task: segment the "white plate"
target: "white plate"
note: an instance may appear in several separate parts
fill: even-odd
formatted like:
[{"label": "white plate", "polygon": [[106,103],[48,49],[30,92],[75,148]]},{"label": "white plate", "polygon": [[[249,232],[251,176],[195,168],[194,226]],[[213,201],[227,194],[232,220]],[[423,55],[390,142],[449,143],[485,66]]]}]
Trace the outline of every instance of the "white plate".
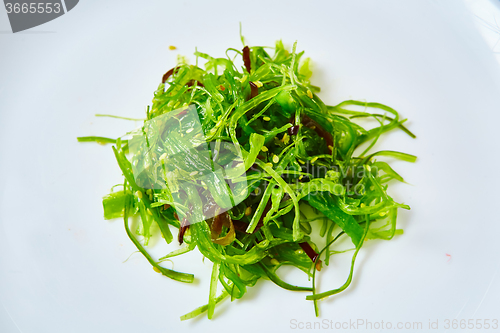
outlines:
[{"label": "white plate", "polygon": [[[233,2],[95,1],[81,1],[71,12],[46,24],[19,34],[10,34],[6,13],[0,9],[0,161],[0,332],[167,332],[191,330],[252,332],[293,330],[314,322],[326,326],[360,321],[371,321],[373,329],[390,322],[393,327],[421,322],[424,329],[438,320],[438,331],[445,331],[448,319],[451,332],[454,319],[477,327],[493,319],[500,320],[499,236],[498,198],[499,179],[498,134],[500,98],[500,70],[490,46],[482,38],[467,7],[461,1],[362,1],[280,2],[258,1]],[[178,53],[194,61],[193,48],[221,57],[227,47],[241,47],[237,28],[240,21],[249,45],[273,45],[277,38],[290,45],[295,41],[316,63],[313,83],[322,87],[321,98],[330,105],[351,98],[384,103],[398,110],[418,137],[417,141],[397,132],[391,133],[377,146],[419,155],[416,165],[396,161],[393,165],[411,185],[391,184],[390,192],[395,199],[409,204],[413,210],[401,212],[399,223],[406,233],[389,242],[370,241],[359,255],[353,283],[348,291],[320,303],[322,316],[315,319],[312,303],[305,300],[305,293],[285,291],[268,281],[261,281],[239,301],[222,303],[211,323],[205,317],[180,323],[179,316],[207,302],[211,263],[195,253],[175,260],[175,269],[196,273],[198,283],[189,286],[158,275],[138,253],[122,263],[136,249],[126,236],[121,220],[104,222],[100,200],[121,177],[110,146],[76,143],[76,136],[89,135],[119,136],[135,126],[131,122],[94,117],[95,112],[142,118],[163,73],[174,65]],[[346,259],[339,259],[321,279],[321,289],[331,289],[344,279],[345,269],[336,269]],[[176,45],[178,51],[169,51],[169,45]],[[356,328],[360,331],[371,328],[363,325]]]}]

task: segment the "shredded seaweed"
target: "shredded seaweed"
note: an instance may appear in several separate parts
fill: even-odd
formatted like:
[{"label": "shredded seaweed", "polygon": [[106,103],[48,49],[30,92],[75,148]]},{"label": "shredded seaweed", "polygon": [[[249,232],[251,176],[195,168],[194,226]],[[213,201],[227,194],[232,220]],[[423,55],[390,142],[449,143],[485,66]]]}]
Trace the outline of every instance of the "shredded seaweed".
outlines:
[{"label": "shredded seaweed", "polygon": [[[383,104],[349,100],[334,106],[325,105],[318,96],[319,88],[309,83],[312,74],[310,58],[303,59],[304,52],[297,52],[295,43],[291,51],[279,40],[273,48],[246,45],[242,35],[243,50],[228,48],[225,58],[218,58],[196,51],[197,65],[180,63],[163,75],[141,129],[128,133],[129,140],[93,136],[77,138],[79,142],[94,142],[113,145],[113,151],[125,179],[122,190],[109,193],[103,198],[104,218],[109,219],[123,217],[127,235],[157,272],[180,282],[193,282],[193,275],[164,268],[160,263],[198,248],[202,255],[213,263],[207,304],[181,317],[184,321],[206,312],[209,319],[214,316],[216,305],[226,297],[239,300],[262,277],[285,289],[312,293],[305,298],[314,302],[315,314],[319,315],[317,300],[337,294],[350,286],[356,257],[366,239],[390,239],[403,232],[396,227],[398,209],[410,209],[407,205],[396,202],[386,191],[391,180],[405,181],[386,161],[376,160],[383,156],[410,162],[417,161],[414,155],[388,150],[372,152],[379,138],[395,128],[401,130],[413,138],[417,137],[404,124],[397,111]],[[331,249],[341,236],[348,237],[355,247],[349,274],[343,286],[327,291],[316,291],[316,276],[323,263],[327,265],[339,254],[347,251]],[[146,137],[148,148],[153,140],[160,148],[146,151],[149,157],[166,156],[187,148],[192,142],[197,152],[205,145],[211,146],[210,155],[191,154],[188,159],[154,163],[144,158],[145,152],[134,148],[134,137]],[[177,240],[185,245],[155,260],[146,250],[153,230],[159,230],[168,244],[174,239],[170,228],[178,229]],[[290,284],[277,275],[277,269],[283,265],[290,265],[303,272],[312,285],[303,287]],[[194,175],[221,165],[240,167],[199,180]],[[369,130],[354,122],[360,118],[372,118],[379,125]],[[165,132],[163,128],[150,126],[150,120],[156,120],[164,126],[179,126],[179,132]],[[189,107],[196,112],[202,131],[191,133],[194,122],[188,111]],[[316,229],[327,245],[319,251],[311,236]],[[180,174],[185,182],[181,185],[166,178],[167,173]],[[141,222],[136,230],[130,230],[129,221],[130,216],[138,216]],[[299,207],[310,206],[316,215],[305,217]],[[197,208],[201,208],[205,217],[192,224]],[[105,115],[98,115],[138,121],[139,119]],[[164,115],[174,115],[167,120],[162,120]],[[198,64],[198,59],[205,61],[204,67]],[[223,291],[216,297],[219,284]],[[205,140],[197,141],[201,135]]]}]

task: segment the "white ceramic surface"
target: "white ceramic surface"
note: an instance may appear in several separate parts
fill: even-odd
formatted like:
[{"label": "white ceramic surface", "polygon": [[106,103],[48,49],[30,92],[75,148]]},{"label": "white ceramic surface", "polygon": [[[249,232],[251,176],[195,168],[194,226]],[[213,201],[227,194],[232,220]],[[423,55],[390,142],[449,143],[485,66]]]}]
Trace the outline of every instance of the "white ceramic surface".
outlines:
[{"label": "white ceramic surface", "polygon": [[[387,324],[422,322],[423,331],[438,320],[438,331],[446,332],[446,320],[500,320],[500,250],[498,125],[500,118],[500,69],[490,45],[482,38],[468,7],[460,0],[264,1],[225,2],[85,0],[63,17],[25,32],[11,34],[6,13],[0,10],[0,333],[81,332],[273,332],[296,331],[309,322],[338,323],[361,320]],[[122,179],[110,146],[76,143],[76,136],[90,135],[119,136],[135,126],[132,122],[94,117],[95,112],[142,118],[163,73],[174,65],[178,53],[194,61],[193,48],[222,57],[227,47],[241,47],[237,28],[240,21],[249,45],[272,45],[280,37],[289,46],[295,41],[314,60],[315,72],[312,81],[323,88],[320,97],[331,105],[350,98],[384,103],[398,110],[418,137],[415,141],[399,132],[392,132],[375,147],[398,150],[419,155],[416,165],[395,161],[393,165],[411,185],[392,184],[391,196],[412,206],[412,211],[401,211],[399,224],[406,232],[389,242],[375,241],[367,243],[358,258],[353,284],[348,291],[320,303],[322,316],[315,319],[313,308],[303,293],[284,291],[268,281],[259,282],[241,301],[225,302],[216,309],[216,318],[210,322],[205,317],[180,323],[179,316],[207,302],[211,265],[196,252],[175,260],[175,269],[196,273],[197,282],[193,285],[179,283],[155,273],[138,253],[122,264],[136,249],[126,236],[121,220],[104,222],[100,198]],[[349,255],[336,260],[320,281],[322,290],[333,288],[343,280]],[[383,329],[350,326],[343,331],[388,331]],[[158,246],[155,253],[165,253]]]}]

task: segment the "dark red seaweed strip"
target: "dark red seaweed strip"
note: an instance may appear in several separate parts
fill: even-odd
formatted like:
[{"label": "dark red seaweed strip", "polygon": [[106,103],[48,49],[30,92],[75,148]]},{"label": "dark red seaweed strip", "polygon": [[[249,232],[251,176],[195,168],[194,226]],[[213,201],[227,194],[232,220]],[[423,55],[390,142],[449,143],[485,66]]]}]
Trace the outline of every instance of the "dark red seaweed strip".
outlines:
[{"label": "dark red seaweed strip", "polygon": [[[179,231],[178,235],[178,239],[180,246],[183,242],[183,237],[185,233],[189,227],[190,223],[187,218],[187,216],[185,216],[180,223]],[[188,216],[192,214],[193,206],[191,206],[189,207]],[[175,217],[178,219],[178,216],[176,212],[174,216]]]},{"label": "dark red seaweed strip", "polygon": [[248,73],[250,73],[251,69],[250,51],[249,47],[247,46],[245,46],[242,51],[243,51],[243,59],[245,67],[246,68]]},{"label": "dark red seaweed strip", "polygon": [[251,81],[249,83],[251,88],[251,92],[250,99],[251,99],[258,95],[258,88],[256,84]]},{"label": "dark red seaweed strip", "polygon": [[299,128],[300,128],[299,125],[295,125],[287,129],[287,132],[289,136],[293,136],[298,134]]},{"label": "dark red seaweed strip", "polygon": [[230,228],[231,220],[230,215],[226,212],[224,212],[214,217],[210,226],[212,240],[213,240],[217,239],[222,231],[222,227],[225,226],[229,228]]},{"label": "dark red seaweed strip", "polygon": [[248,223],[242,222],[244,221],[237,220],[233,220],[233,225],[235,230],[238,231],[245,233],[248,226]]},{"label": "dark red seaweed strip", "polygon": [[303,243],[299,243],[300,247],[302,248],[312,261],[314,263],[318,256],[318,254],[307,242],[301,242]]},{"label": "dark red seaweed strip", "polygon": [[162,79],[162,83],[165,83],[167,80],[174,72],[178,67],[175,67],[169,70],[163,75]]},{"label": "dark red seaweed strip", "polygon": [[185,233],[189,227],[189,223],[186,217],[181,221],[178,235],[178,239],[180,246],[183,242],[183,237]]}]

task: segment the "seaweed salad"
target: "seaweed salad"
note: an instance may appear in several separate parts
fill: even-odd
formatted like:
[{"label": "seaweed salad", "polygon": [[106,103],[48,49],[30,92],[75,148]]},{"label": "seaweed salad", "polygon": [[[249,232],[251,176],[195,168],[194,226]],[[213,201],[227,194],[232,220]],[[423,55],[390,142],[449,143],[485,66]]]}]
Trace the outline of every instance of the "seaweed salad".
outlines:
[{"label": "seaweed salad", "polygon": [[[378,159],[386,157],[415,162],[416,156],[396,151],[371,151],[379,137],[392,130],[402,130],[415,139],[395,110],[383,104],[349,100],[334,106],[325,105],[318,96],[320,88],[311,84],[311,61],[296,50],[296,43],[288,50],[280,40],[273,47],[247,46],[242,37],[243,49],[233,48],[226,49],[226,57],[218,58],[196,51],[196,65],[181,61],[163,75],[141,127],[115,139],[103,137],[79,137],[78,140],[113,144],[112,149],[124,177],[123,184],[102,199],[105,219],[123,218],[126,234],[158,273],[180,282],[192,283],[194,275],[162,267],[163,262],[196,249],[213,264],[207,303],[180,318],[186,320],[207,312],[208,318],[212,318],[216,304],[227,298],[239,299],[262,277],[282,288],[305,293],[306,300],[311,301],[318,317],[318,300],[337,294],[348,288],[352,280],[356,256],[367,239],[389,240],[403,231],[396,228],[398,209],[410,209],[407,205],[395,201],[387,192],[389,181],[405,181],[388,163]],[[340,251],[333,249],[339,240],[353,243],[350,270],[344,284],[333,290],[317,290],[316,276],[323,266],[330,263]],[[178,242],[180,247],[160,258],[153,258],[147,248],[153,229],[158,230],[167,243]],[[309,286],[299,286],[286,283],[276,271],[283,265],[290,265],[308,275]],[[138,228],[131,229],[129,219],[136,215],[140,221]],[[370,130],[360,126],[366,119],[376,123]],[[315,214],[309,218],[302,212],[306,208]],[[321,247],[312,239],[322,239]]]}]

